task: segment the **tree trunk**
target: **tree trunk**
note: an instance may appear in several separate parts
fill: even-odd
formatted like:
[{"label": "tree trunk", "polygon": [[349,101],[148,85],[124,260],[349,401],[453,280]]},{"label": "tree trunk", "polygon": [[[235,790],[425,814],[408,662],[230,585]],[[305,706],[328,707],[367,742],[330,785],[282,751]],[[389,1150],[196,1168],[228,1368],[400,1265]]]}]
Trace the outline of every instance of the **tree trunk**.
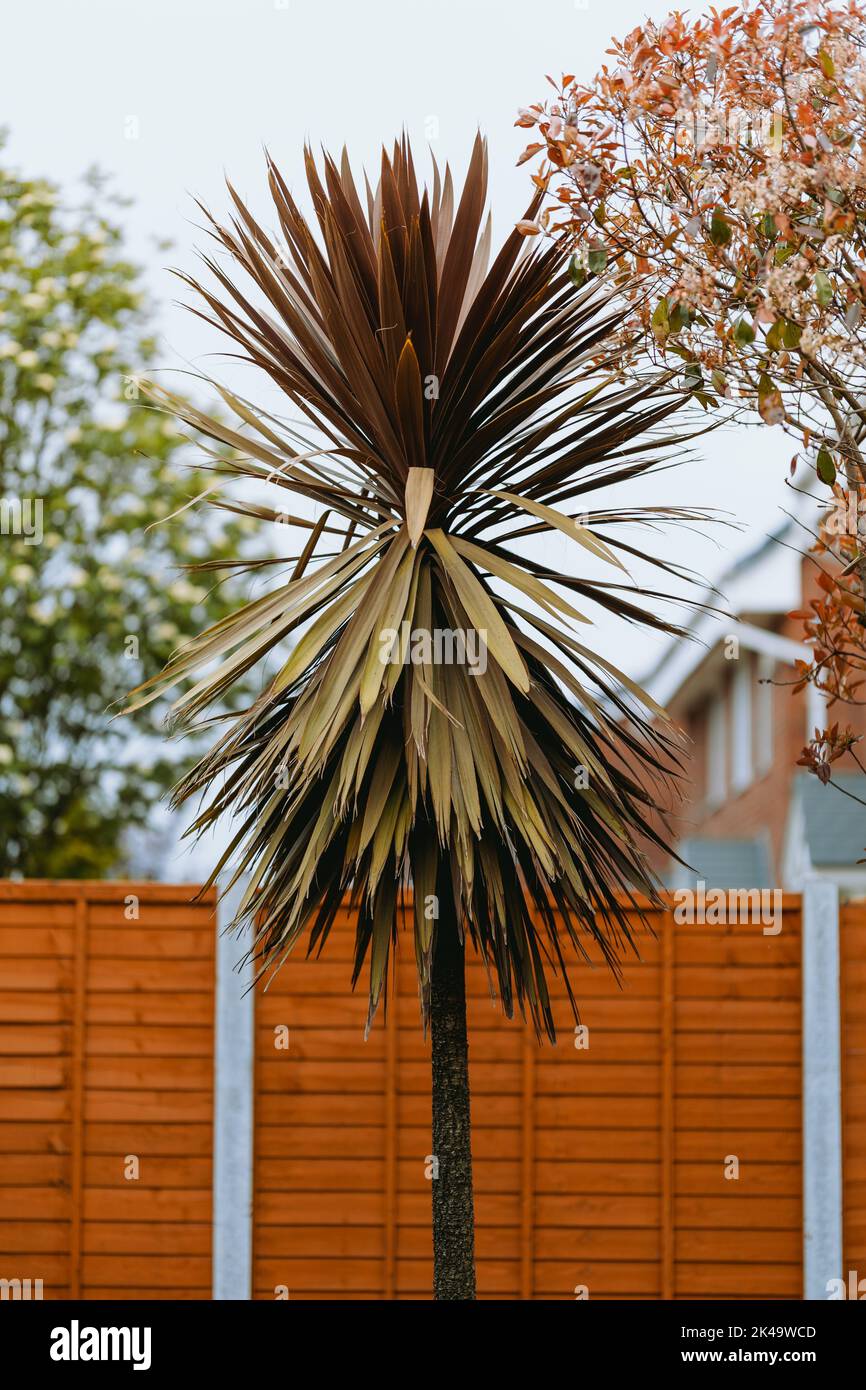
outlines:
[{"label": "tree trunk", "polygon": [[[464,957],[464,949],[459,939],[456,918],[448,912],[438,921],[431,984],[432,1086],[432,1153],[437,1162],[432,1183],[434,1274],[434,1300],[475,1300],[474,1221]],[[440,897],[442,908],[450,898]]]}]

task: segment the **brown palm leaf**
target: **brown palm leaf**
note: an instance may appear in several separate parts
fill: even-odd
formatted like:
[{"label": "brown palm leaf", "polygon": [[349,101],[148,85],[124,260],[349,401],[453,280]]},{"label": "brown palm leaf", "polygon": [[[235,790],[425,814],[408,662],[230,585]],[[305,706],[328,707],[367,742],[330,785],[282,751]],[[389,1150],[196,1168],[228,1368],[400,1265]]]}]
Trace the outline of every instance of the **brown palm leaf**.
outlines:
[{"label": "brown palm leaf", "polygon": [[[427,1019],[437,915],[462,923],[510,1015],[515,1000],[553,1038],[548,975],[594,938],[613,969],[631,938],[626,898],[657,889],[640,843],[658,840],[652,822],[659,781],[676,775],[676,737],[653,702],[578,636],[595,605],[635,623],[677,632],[658,610],[663,595],[639,590],[624,567],[641,553],[621,532],[636,522],[689,518],[687,512],[589,507],[598,489],[629,485],[684,441],[658,431],[684,398],[662,380],[624,387],[599,362],[622,313],[595,285],[576,292],[556,244],[535,249],[513,231],[489,267],[490,224],[483,230],[488,154],[479,136],[456,209],[450,172],[420,189],[406,138],[383,156],[377,188],[358,193],[347,160],[305,161],[318,231],[303,217],[273,162],[267,168],[281,236],[272,240],[230,187],[235,212],[228,226],[209,219],[212,236],[257,286],[243,294],[218,260],[206,259],[217,289],[190,280],[204,315],[272,379],[305,420],[301,429],[217,386],[232,425],[154,387],[153,398],[213,443],[203,463],[222,479],[257,478],[317,505],[318,521],[244,501],[217,502],[265,520],[287,518],[311,532],[294,570],[265,593],[190,643],[136,697],[143,702],[195,674],[175,708],[179,725],[192,726],[251,668],[275,653],[280,660],[258,697],[178,788],[177,801],[212,790],[196,830],[229,813],[238,825],[227,860],[252,873],[238,920],[255,920],[256,952],[264,967],[280,964],[306,931],[310,950],[321,948],[346,893],[358,910],[354,981],[369,958],[370,1018],[386,985],[402,894],[413,885],[415,945],[422,1011]],[[561,573],[536,543],[560,532],[573,543],[574,566]]]}]

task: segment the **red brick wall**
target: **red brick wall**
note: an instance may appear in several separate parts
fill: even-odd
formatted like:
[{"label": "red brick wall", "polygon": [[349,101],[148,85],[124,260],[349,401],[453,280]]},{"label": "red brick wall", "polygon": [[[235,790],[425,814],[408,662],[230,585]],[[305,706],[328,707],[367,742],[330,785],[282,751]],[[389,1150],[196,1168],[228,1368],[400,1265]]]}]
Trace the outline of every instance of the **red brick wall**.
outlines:
[{"label": "red brick wall", "polygon": [[744,790],[734,791],[731,786],[730,718],[728,725],[728,789],[725,801],[719,807],[709,804],[707,798],[707,705],[684,713],[673,703],[672,712],[693,741],[688,763],[691,777],[691,792],[677,824],[681,835],[702,835],[732,838],[751,838],[770,831],[771,875],[778,876],[792,779],[797,770],[796,763],[806,740],[806,692],[794,695],[789,684],[794,675],[793,668],[779,668],[776,672],[772,699],[773,755],[769,770],[761,774],[756,768],[753,781]]}]

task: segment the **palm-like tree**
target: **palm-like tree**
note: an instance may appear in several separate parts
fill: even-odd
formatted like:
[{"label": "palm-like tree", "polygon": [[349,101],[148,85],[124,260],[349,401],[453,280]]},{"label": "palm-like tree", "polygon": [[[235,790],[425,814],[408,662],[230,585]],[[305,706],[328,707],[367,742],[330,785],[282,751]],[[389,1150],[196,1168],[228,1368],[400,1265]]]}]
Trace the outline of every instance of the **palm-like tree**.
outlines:
[{"label": "palm-like tree", "polygon": [[[608,334],[621,316],[595,284],[576,290],[560,246],[531,244],[515,229],[489,267],[490,221],[482,232],[488,155],[479,136],[456,209],[450,172],[422,191],[405,137],[382,161],[378,185],[359,194],[346,159],[305,162],[319,232],[303,217],[273,161],[267,169],[281,236],[271,239],[230,186],[235,212],[228,226],[209,219],[210,233],[256,286],[243,293],[220,261],[205,258],[217,286],[190,281],[200,312],[271,378],[302,418],[288,421],[217,387],[232,424],[153,387],[153,397],[208,441],[202,463],[222,477],[260,479],[315,503],[316,520],[245,501],[216,501],[266,521],[287,520],[310,531],[302,553],[266,592],[183,648],[138,697],[151,700],[194,672],[197,679],[174,706],[180,726],[195,726],[237,680],[271,653],[278,658],[257,696],[180,785],[177,800],[212,789],[195,829],[231,812],[238,827],[225,861],[251,873],[237,922],[254,922],[255,953],[264,970],[281,964],[303,934],[319,950],[347,894],[357,914],[353,985],[369,961],[369,1022],[386,991],[403,896],[411,884],[421,1015],[432,1031],[433,1147],[440,1169],[432,1190],[436,1298],[474,1298],[473,1213],[464,963],[468,941],[480,956],[509,1016],[516,1002],[540,1033],[554,1037],[548,971],[566,973],[566,955],[594,939],[614,970],[630,938],[628,900],[657,888],[639,843],[656,839],[650,808],[660,800],[653,779],[676,776],[676,738],[648,697],[575,635],[593,606],[670,633],[656,599],[631,581],[624,564],[642,554],[622,534],[623,525],[660,516],[634,508],[587,510],[599,486],[626,485],[659,461],[659,426],[683,399],[656,381],[625,388],[604,356]],[[585,562],[562,573],[525,539],[568,536]],[[287,561],[279,557],[246,566],[259,575]]]}]

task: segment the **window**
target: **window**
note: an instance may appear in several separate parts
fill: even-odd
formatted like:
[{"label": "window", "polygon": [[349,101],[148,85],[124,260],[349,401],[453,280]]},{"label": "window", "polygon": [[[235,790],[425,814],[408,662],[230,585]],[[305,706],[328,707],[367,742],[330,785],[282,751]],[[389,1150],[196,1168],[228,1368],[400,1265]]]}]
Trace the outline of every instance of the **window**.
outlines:
[{"label": "window", "polygon": [[718,806],[724,802],[727,792],[727,751],[725,697],[721,694],[714,697],[709,704],[707,730],[707,763],[706,796],[707,803],[712,806]]},{"label": "window", "polygon": [[764,775],[772,768],[774,757],[774,710],[775,688],[769,682],[773,679],[775,672],[775,662],[769,656],[761,656],[758,662],[756,696],[755,757],[758,774]]},{"label": "window", "polygon": [[815,735],[816,730],[824,729],[828,723],[826,697],[823,692],[810,683],[806,691],[806,739],[811,740]]},{"label": "window", "polygon": [[732,785],[734,791],[742,791],[751,783],[754,773],[752,715],[752,692],[753,670],[751,656],[745,652],[737,661],[732,684],[731,721],[732,725],[731,746]]}]

